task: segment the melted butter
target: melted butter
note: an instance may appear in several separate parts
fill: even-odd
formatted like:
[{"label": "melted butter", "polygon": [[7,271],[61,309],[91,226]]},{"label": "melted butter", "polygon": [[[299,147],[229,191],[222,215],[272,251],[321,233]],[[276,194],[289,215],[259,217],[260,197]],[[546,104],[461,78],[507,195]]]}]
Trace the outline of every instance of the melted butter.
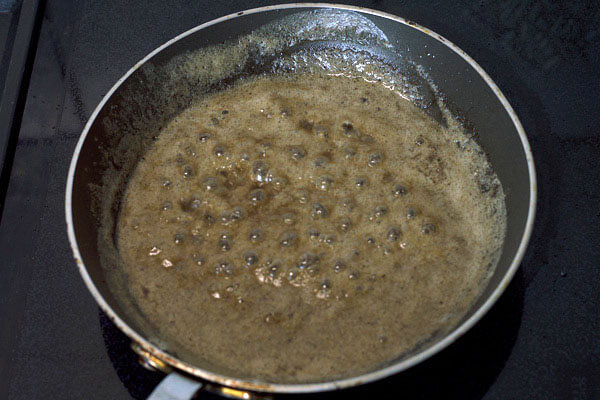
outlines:
[{"label": "melted butter", "polygon": [[118,247],[135,301],[148,320],[192,362],[206,360],[240,376],[259,378],[275,382],[301,382],[330,379],[368,371],[409,351],[433,335],[449,331],[475,301],[491,275],[501,248],[506,223],[502,189],[478,146],[458,128],[444,128],[396,92],[379,83],[351,77],[320,74],[259,77],[202,98],[171,121],[137,167],[127,188],[118,225]]}]

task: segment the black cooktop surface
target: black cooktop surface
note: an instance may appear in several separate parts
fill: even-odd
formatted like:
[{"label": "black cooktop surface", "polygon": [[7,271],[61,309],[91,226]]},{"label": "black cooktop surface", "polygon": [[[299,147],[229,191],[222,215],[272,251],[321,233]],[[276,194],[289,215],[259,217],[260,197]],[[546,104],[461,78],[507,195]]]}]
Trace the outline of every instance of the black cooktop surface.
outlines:
[{"label": "black cooktop surface", "polygon": [[[484,319],[454,345],[420,365],[384,381],[343,392],[310,396],[314,398],[340,398],[348,396],[421,399],[600,399],[600,99],[600,7],[596,1],[485,0],[477,1],[373,1],[346,2],[397,14],[437,31],[469,53],[493,78],[513,105],[531,141],[538,174],[540,196],[534,233],[522,266],[504,295]],[[86,289],[73,262],[66,235],[63,206],[67,169],[80,131],[100,99],[122,74],[150,51],[181,32],[219,16],[254,7],[280,2],[236,1],[151,0],[137,1],[49,0],[38,5],[28,59],[23,57],[21,93],[16,97],[12,137],[0,137],[8,149],[2,175],[0,235],[0,399],[110,399],[145,398],[162,376],[145,370],[137,364],[126,337],[101,313]],[[2,81],[5,95],[12,77]]]}]

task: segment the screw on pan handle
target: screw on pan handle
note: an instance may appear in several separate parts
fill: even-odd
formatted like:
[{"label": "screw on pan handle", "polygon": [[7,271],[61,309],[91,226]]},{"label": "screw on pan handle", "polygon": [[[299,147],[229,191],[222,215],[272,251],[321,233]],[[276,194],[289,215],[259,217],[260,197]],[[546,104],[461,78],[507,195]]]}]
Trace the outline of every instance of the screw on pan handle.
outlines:
[{"label": "screw on pan handle", "polygon": [[173,371],[172,367],[143,348],[138,343],[132,342],[131,345],[131,349],[139,356],[138,361],[143,367],[151,371],[156,372],[156,371],[165,373],[167,374]]}]

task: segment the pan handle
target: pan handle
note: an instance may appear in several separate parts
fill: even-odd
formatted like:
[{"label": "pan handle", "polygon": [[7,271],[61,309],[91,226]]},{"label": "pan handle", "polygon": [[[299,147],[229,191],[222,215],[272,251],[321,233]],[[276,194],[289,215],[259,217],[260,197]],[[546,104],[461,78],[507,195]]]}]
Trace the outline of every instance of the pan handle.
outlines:
[{"label": "pan handle", "polygon": [[203,383],[185,376],[177,372],[170,372],[160,383],[149,396],[147,400],[191,400],[196,393],[203,387]]},{"label": "pan handle", "polygon": [[262,394],[254,393],[225,386],[215,385],[208,383],[203,383],[174,371],[168,374],[154,390],[150,395],[147,400],[192,400],[198,391],[208,392],[226,398],[241,400],[273,400],[272,396],[268,394]]},{"label": "pan handle", "polygon": [[198,391],[201,390],[219,395],[228,398],[244,400],[272,400],[272,395],[255,393],[215,384],[201,382],[176,371],[169,365],[153,355],[136,342],[132,342],[131,347],[134,352],[138,354],[140,364],[145,368],[152,371],[159,371],[168,374],[154,390],[150,395],[147,400],[191,400]]}]

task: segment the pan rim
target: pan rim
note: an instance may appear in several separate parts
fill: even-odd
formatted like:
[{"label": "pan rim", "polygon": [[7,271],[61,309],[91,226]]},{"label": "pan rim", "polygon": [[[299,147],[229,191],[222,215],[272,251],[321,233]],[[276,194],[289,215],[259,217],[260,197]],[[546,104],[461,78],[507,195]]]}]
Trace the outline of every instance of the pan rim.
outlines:
[{"label": "pan rim", "polygon": [[[339,4],[317,3],[293,3],[260,7],[230,14],[207,22],[190,29],[176,36],[155,49],[140,60],[122,76],[103,97],[90,116],[76,145],[69,168],[65,196],[65,209],[68,237],[78,269],[88,289],[100,307],[119,328],[123,332],[130,338],[152,354],[176,369],[200,378],[231,387],[262,392],[283,393],[306,393],[327,391],[351,387],[381,379],[405,370],[429,358],[454,342],[478,322],[496,302],[507,287],[518,269],[524,255],[532,233],[537,201],[537,187],[535,169],[531,148],[522,125],[512,107],[502,92],[482,67],[460,48],[444,37],[407,19],[384,12],[361,7]],[[151,58],[176,42],[207,27],[245,15],[288,9],[302,9],[304,8],[326,8],[353,11],[385,18],[418,30],[445,45],[464,59],[482,78],[494,92],[511,119],[520,137],[528,168],[530,192],[528,213],[525,228],[518,248],[507,271],[500,282],[480,307],[468,318],[442,339],[431,346],[420,352],[386,367],[357,376],[324,382],[293,384],[271,383],[255,380],[233,378],[194,366],[175,358],[151,343],[144,337],[129,326],[112,308],[101,295],[88,272],[81,256],[74,231],[72,207],[72,197],[74,178],[80,153],[91,127],[105,104],[117,90],[131,75]]]}]

